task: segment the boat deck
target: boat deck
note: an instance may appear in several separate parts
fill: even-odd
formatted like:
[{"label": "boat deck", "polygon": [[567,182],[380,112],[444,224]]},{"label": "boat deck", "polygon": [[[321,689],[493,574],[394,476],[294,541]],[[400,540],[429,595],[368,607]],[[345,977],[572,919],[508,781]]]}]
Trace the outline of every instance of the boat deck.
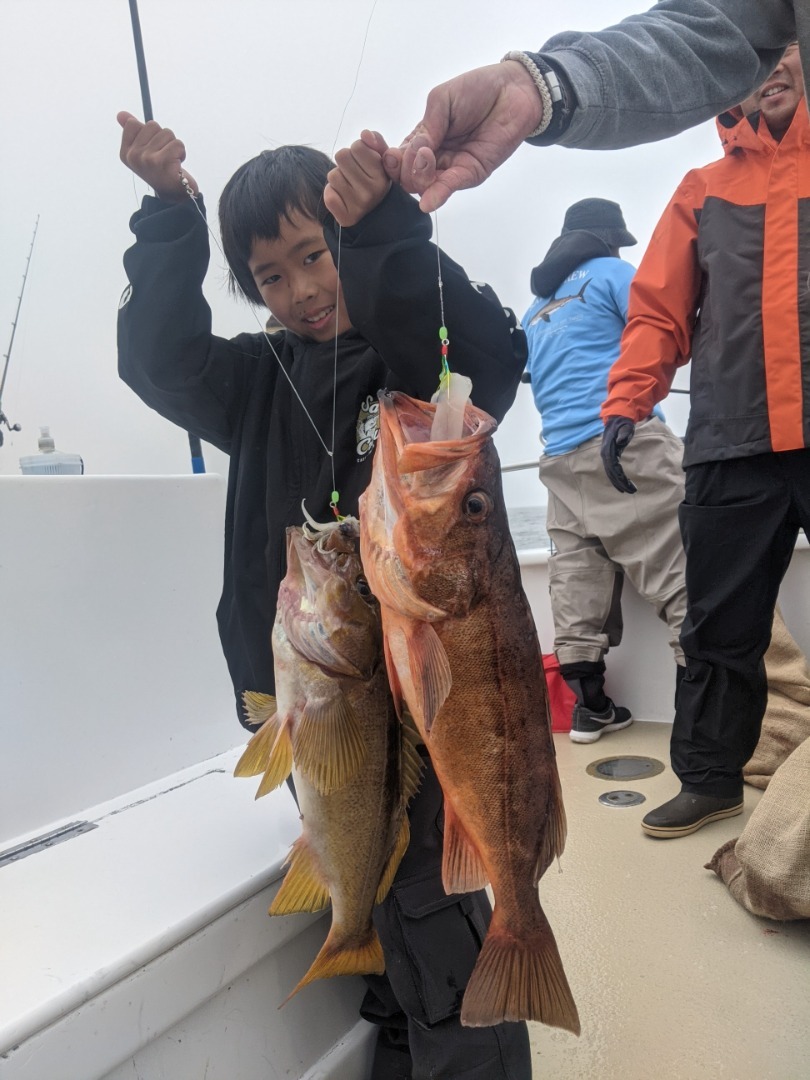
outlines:
[{"label": "boat deck", "polygon": [[[646,836],[639,827],[642,816],[678,791],[678,784],[669,766],[669,724],[640,722],[589,745],[573,744],[566,733],[554,735],[570,831],[559,874],[553,864],[540,883],[541,900],[554,930],[583,1024],[580,1038],[537,1024],[531,1025],[536,1080],[799,1080],[810,1077],[810,922],[778,923],[752,916],[733,899],[723,883],[704,867],[719,846],[740,833],[762,792],[745,785],[745,815],[708,825],[690,837],[662,841]],[[613,782],[586,775],[587,764],[605,757],[627,754],[655,757],[666,765],[665,771],[649,779]],[[611,807],[598,803],[600,793],[620,789],[639,791],[647,800],[635,807]]]}]

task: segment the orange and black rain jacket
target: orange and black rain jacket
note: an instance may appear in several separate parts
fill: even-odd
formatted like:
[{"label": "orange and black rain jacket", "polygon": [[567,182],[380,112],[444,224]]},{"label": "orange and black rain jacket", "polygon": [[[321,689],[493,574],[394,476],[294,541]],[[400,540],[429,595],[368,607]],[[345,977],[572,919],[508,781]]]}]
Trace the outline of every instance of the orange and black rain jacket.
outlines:
[{"label": "orange and black rain jacket", "polygon": [[728,112],[717,120],[725,154],[721,160],[686,174],[661,218],[631,286],[628,317],[619,357],[611,371],[602,416],[621,415],[637,420],[647,417],[655,404],[666,396],[677,368],[692,359],[690,417],[685,438],[684,465],[810,447],[810,124],[804,101],[780,143],[775,142],[757,113],[747,118]]}]

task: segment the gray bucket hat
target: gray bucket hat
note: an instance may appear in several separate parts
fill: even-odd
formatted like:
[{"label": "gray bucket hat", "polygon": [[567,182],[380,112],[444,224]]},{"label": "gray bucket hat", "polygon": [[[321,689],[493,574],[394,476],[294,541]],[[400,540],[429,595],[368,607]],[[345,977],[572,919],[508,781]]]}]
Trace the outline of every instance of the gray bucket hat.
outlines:
[{"label": "gray bucket hat", "polygon": [[583,231],[596,235],[611,247],[623,247],[637,244],[637,240],[627,229],[620,205],[614,201],[598,198],[586,198],[569,207],[565,214],[561,235],[578,231]]}]

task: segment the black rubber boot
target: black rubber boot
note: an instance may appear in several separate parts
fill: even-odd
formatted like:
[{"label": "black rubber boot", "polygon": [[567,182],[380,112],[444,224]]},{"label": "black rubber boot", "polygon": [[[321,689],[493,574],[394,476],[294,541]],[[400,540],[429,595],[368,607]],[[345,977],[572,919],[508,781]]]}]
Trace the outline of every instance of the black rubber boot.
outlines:
[{"label": "black rubber boot", "polygon": [[739,815],[744,810],[744,799],[742,795],[729,798],[698,794],[682,791],[674,798],[648,813],[642,820],[642,829],[646,833],[657,838],[676,838],[696,832],[705,825],[714,821]]}]

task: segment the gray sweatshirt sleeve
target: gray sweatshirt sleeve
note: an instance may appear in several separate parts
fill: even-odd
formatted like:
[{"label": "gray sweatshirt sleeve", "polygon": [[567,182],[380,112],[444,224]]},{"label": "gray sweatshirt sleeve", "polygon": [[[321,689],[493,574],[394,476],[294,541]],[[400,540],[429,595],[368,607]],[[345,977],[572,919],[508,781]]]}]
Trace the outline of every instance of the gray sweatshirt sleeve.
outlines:
[{"label": "gray sweatshirt sleeve", "polygon": [[[766,79],[787,45],[798,36],[793,0],[663,0],[650,10],[596,33],[566,32],[552,37],[536,54],[562,75],[574,99],[570,123],[555,142],[572,148],[615,149],[665,138],[713,117],[744,99]],[[807,79],[810,47],[802,25],[800,46]],[[542,146],[548,142],[542,136],[528,141]]]}]

